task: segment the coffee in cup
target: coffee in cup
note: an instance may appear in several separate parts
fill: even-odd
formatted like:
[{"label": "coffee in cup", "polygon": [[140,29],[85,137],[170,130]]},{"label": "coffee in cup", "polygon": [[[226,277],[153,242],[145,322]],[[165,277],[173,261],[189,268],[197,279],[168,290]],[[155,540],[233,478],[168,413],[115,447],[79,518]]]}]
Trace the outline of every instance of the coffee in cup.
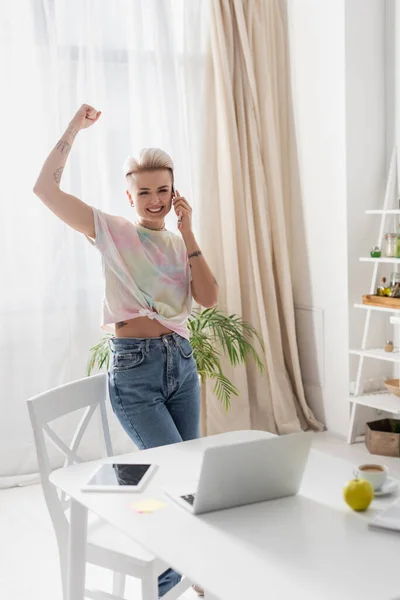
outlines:
[{"label": "coffee in cup", "polygon": [[357,478],[366,480],[370,482],[375,491],[379,490],[383,486],[386,481],[388,477],[388,469],[386,466],[377,464],[365,464],[361,465],[355,469],[354,474]]}]

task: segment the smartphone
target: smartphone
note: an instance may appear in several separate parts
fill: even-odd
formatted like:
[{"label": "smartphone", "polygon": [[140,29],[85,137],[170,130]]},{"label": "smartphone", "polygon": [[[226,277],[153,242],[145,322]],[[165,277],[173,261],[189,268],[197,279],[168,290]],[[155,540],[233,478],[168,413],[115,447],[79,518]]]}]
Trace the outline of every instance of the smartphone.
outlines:
[{"label": "smartphone", "polygon": [[[174,183],[172,183],[172,197],[175,198],[176,198],[176,191]],[[180,225],[182,220],[182,216],[178,216],[178,220],[177,222],[178,226]]]}]

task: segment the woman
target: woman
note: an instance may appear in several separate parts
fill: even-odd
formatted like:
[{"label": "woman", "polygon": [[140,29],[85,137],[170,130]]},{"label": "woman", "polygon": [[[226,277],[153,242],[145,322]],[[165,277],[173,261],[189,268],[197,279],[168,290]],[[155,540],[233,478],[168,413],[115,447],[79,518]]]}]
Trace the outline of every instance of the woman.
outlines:
[{"label": "woman", "polygon": [[[143,150],[139,160],[128,158],[124,165],[129,203],[136,209],[138,219],[134,224],[124,218],[109,215],[60,190],[63,170],[76,135],[97,122],[102,113],[84,104],[75,115],[65,133],[47,158],[34,188],[34,193],[63,221],[86,236],[101,251],[105,278],[104,326],[113,328],[115,335],[111,340],[112,364],[109,374],[109,385],[112,407],[123,427],[137,446],[142,449],[190,440],[199,436],[200,393],[196,365],[188,338],[187,320],[191,310],[192,297],[203,307],[212,307],[217,303],[218,285],[199,248],[192,230],[192,209],[186,200],[174,191],[173,161],[160,149]],[[170,569],[159,578],[159,595],[163,595],[179,581],[179,575]],[[180,236],[165,230],[165,217],[173,207],[177,217]],[[129,482],[129,471],[117,473],[121,484]]]}]

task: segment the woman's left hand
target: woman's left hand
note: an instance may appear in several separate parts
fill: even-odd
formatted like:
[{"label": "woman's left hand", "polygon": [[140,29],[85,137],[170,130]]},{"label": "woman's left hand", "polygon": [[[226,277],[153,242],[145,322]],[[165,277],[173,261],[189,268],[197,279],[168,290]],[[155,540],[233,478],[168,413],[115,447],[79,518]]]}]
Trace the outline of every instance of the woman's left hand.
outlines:
[{"label": "woman's left hand", "polygon": [[175,212],[178,218],[178,229],[182,235],[188,233],[192,231],[192,208],[184,197],[180,196],[179,191],[176,189],[176,193],[173,199],[173,204]]}]

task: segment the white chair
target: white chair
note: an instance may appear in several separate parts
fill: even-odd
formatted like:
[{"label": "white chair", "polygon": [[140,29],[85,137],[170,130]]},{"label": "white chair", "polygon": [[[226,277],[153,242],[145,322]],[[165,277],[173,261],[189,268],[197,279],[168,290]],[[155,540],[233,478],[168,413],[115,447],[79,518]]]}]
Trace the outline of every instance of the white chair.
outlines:
[{"label": "white chair", "polygon": [[[55,388],[32,398],[27,401],[34,436],[39,468],[44,495],[54,528],[58,546],[61,570],[63,594],[65,599],[66,592],[69,528],[69,524],[66,514],[69,508],[69,500],[55,488],[49,480],[51,469],[49,454],[45,435],[66,458],[64,465],[84,462],[77,453],[83,436],[92,417],[98,408],[101,436],[107,456],[113,456],[111,440],[106,411],[107,385],[107,375],[102,373]],[[154,589],[154,580],[168,567],[125,536],[102,522],[98,521],[88,526],[87,562],[113,571],[113,587],[112,594],[97,590],[85,590],[86,597],[96,600],[118,600],[124,597],[126,580],[126,575],[141,579],[142,589],[142,600],[147,600],[151,589]],[[72,438],[71,446],[67,446],[48,424],[54,420],[86,407],[86,409]],[[183,580],[162,598],[166,600],[175,600],[192,584],[187,580]]]}]

